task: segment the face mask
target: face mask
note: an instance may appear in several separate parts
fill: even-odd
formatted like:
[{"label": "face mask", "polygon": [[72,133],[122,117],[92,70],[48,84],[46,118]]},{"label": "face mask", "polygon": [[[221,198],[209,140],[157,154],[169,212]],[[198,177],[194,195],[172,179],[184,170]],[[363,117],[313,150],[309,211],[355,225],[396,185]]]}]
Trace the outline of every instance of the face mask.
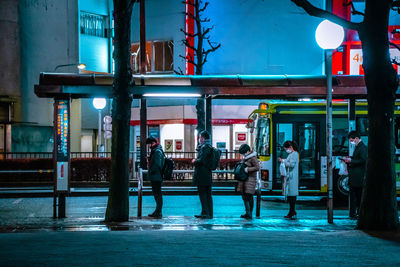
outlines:
[{"label": "face mask", "polygon": [[289,155],[292,151],[290,149],[287,149],[286,151]]},{"label": "face mask", "polygon": [[349,142],[353,145],[354,145],[358,144],[354,141]]}]

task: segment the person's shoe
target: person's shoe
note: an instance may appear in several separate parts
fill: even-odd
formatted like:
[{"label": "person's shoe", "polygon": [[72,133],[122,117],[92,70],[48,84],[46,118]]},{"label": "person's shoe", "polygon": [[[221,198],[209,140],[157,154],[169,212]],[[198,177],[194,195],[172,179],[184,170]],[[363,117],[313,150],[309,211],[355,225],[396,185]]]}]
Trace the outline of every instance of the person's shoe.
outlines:
[{"label": "person's shoe", "polygon": [[288,215],[284,216],[284,218],[291,219],[291,220],[295,220],[297,217],[297,212],[295,211],[292,213],[289,212]]},{"label": "person's shoe", "polygon": [[149,217],[157,219],[161,219],[162,218],[162,214],[154,212],[152,214],[148,214]]},{"label": "person's shoe", "polygon": [[199,214],[201,215],[194,215],[195,218],[202,218],[200,219],[204,218],[205,215]]},{"label": "person's shoe", "polygon": [[240,218],[246,218],[247,214],[242,214],[241,216],[240,214]]}]

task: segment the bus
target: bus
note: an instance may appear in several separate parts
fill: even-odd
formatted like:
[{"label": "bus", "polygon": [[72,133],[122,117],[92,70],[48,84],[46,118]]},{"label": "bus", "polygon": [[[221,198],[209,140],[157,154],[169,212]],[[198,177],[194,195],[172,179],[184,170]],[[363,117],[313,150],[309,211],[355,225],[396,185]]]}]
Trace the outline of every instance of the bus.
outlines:
[{"label": "bus", "polygon": [[[254,110],[248,117],[247,129],[249,129],[251,146],[258,155],[261,167],[261,178],[260,189],[278,192],[282,190],[282,182],[280,177],[278,157],[286,158],[287,154],[283,148],[283,143],[287,140],[293,140],[298,144],[300,157],[299,170],[299,190],[304,194],[318,194],[327,192],[326,135],[326,100],[317,100],[304,99],[296,101],[268,100],[260,103],[258,109]],[[349,120],[349,100],[333,100],[332,111],[332,139],[333,173],[333,192],[336,199],[347,199],[349,188],[347,175],[339,175],[340,157],[351,155],[354,148],[348,141],[347,135],[350,130],[358,130],[364,143],[368,145],[368,133],[367,100],[355,100],[355,120]],[[400,103],[396,103],[395,113],[396,117],[395,123],[396,155],[396,188],[400,191]]]}]

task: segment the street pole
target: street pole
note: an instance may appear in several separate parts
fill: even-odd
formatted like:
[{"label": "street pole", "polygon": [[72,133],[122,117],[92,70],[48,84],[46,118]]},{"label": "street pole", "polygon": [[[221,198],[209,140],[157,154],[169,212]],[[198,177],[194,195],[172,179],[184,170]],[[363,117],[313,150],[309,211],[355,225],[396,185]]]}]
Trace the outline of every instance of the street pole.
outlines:
[{"label": "street pole", "polygon": [[98,140],[97,144],[98,150],[97,148],[98,155],[97,155],[99,158],[99,154],[101,146],[101,139],[102,135],[101,126],[101,109],[98,109]]},{"label": "street pole", "polygon": [[325,49],[325,68],[327,80],[327,85],[326,108],[326,136],[327,140],[326,143],[327,165],[327,172],[328,194],[328,200],[327,204],[328,214],[328,223],[333,224],[333,183],[332,160],[332,49]]}]

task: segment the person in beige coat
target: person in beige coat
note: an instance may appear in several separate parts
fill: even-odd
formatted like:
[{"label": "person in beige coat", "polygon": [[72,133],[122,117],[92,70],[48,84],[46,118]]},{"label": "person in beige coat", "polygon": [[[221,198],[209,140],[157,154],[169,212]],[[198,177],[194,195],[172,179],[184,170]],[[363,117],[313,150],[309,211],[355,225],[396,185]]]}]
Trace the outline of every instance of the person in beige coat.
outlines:
[{"label": "person in beige coat", "polygon": [[284,159],[279,158],[279,161],[285,165],[287,174],[285,178],[287,186],[287,199],[289,203],[290,207],[289,213],[283,217],[290,219],[296,219],[297,213],[295,210],[295,205],[296,199],[299,193],[298,191],[299,181],[299,158],[298,147],[295,141],[287,141],[282,145],[288,154],[288,158]]},{"label": "person in beige coat", "polygon": [[247,167],[245,168],[245,172],[248,173],[249,178],[245,181],[238,181],[238,191],[241,192],[245,208],[246,213],[239,217],[247,219],[252,219],[252,216],[254,204],[254,200],[253,196],[255,193],[257,182],[257,172],[259,171],[260,167],[256,152],[252,152],[250,148],[247,144],[242,144],[239,149],[239,153],[243,155],[243,161]]}]

